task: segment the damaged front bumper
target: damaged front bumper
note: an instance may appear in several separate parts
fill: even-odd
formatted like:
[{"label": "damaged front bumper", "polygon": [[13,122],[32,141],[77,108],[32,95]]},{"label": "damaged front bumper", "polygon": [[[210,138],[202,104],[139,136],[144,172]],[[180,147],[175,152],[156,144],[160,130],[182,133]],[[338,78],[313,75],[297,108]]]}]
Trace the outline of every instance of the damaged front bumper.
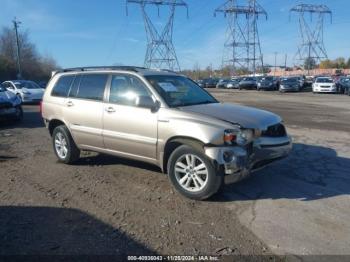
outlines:
[{"label": "damaged front bumper", "polygon": [[264,167],[273,162],[288,156],[292,148],[292,140],[290,136],[284,136],[282,137],[259,137],[250,144],[246,146],[214,147],[205,147],[205,154],[215,162],[219,168],[224,170],[225,176],[225,183],[234,183],[246,177],[252,172]]}]

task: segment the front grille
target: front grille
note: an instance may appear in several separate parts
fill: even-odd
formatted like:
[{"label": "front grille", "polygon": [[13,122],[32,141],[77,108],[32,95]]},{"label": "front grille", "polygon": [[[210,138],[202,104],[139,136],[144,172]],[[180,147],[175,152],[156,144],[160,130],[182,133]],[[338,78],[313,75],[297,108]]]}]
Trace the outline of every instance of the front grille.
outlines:
[{"label": "front grille", "polygon": [[5,103],[0,103],[0,109],[9,109],[13,107],[12,103],[8,102],[3,102]]},{"label": "front grille", "polygon": [[262,136],[267,137],[281,137],[286,136],[286,131],[285,127],[281,124],[280,123],[272,126],[270,126],[266,129],[268,130],[262,131]]}]

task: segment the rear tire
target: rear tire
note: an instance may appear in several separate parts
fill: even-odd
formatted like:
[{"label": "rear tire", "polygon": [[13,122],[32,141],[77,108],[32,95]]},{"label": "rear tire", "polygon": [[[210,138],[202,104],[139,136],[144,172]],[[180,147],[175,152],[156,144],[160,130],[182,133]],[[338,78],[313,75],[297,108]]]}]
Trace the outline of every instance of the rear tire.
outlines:
[{"label": "rear tire", "polygon": [[71,164],[75,162],[79,159],[80,155],[80,151],[78,147],[76,145],[67,127],[63,125],[62,125],[55,128],[52,135],[52,139],[54,151],[57,157],[59,162],[67,164]]},{"label": "rear tire", "polygon": [[15,121],[20,122],[23,118],[23,111],[22,106],[17,106],[16,108],[16,112]]},{"label": "rear tire", "polygon": [[185,145],[183,145],[174,150],[169,159],[168,164],[168,172],[169,178],[175,189],[185,197],[196,200],[203,200],[208,198],[218,192],[223,183],[224,179],[223,175],[217,173],[212,162],[209,159],[200,149],[195,148]]}]

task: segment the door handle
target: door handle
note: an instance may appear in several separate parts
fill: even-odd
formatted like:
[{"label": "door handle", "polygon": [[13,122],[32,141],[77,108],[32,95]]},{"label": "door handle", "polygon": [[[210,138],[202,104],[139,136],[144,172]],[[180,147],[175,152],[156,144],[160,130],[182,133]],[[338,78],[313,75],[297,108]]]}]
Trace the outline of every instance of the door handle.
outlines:
[{"label": "door handle", "polygon": [[105,109],[107,111],[105,112],[112,113],[116,111],[113,107],[109,107]]},{"label": "door handle", "polygon": [[75,106],[74,105],[74,103],[72,101],[68,101],[66,105],[69,107]]}]

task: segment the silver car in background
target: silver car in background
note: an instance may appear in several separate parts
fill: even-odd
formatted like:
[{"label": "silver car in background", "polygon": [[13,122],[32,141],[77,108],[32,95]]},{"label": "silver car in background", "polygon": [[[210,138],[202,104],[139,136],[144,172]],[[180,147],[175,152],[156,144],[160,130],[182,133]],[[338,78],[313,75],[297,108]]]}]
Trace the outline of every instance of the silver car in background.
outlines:
[{"label": "silver car in background", "polygon": [[67,69],[56,73],[47,86],[42,104],[42,117],[52,137],[53,149],[59,161],[68,164],[79,159],[81,150],[88,150],[146,162],[159,166],[168,176],[175,189],[185,196],[194,199],[200,200],[208,198],[217,192],[224,183],[236,182],[246,177],[252,172],[288,155],[293,145],[280,116],[270,112],[230,103],[221,103],[190,79],[172,72],[134,67],[105,67],[103,68],[87,68]]},{"label": "silver car in background", "polygon": [[37,103],[41,101],[44,93],[45,89],[41,87],[36,83],[32,81],[24,80],[13,80],[9,81],[5,81],[3,84],[9,91],[20,97],[23,103]]},{"label": "silver car in background", "polygon": [[281,78],[280,81],[279,91],[282,92],[297,92],[301,90],[299,78],[297,77],[289,77],[287,78]]}]

